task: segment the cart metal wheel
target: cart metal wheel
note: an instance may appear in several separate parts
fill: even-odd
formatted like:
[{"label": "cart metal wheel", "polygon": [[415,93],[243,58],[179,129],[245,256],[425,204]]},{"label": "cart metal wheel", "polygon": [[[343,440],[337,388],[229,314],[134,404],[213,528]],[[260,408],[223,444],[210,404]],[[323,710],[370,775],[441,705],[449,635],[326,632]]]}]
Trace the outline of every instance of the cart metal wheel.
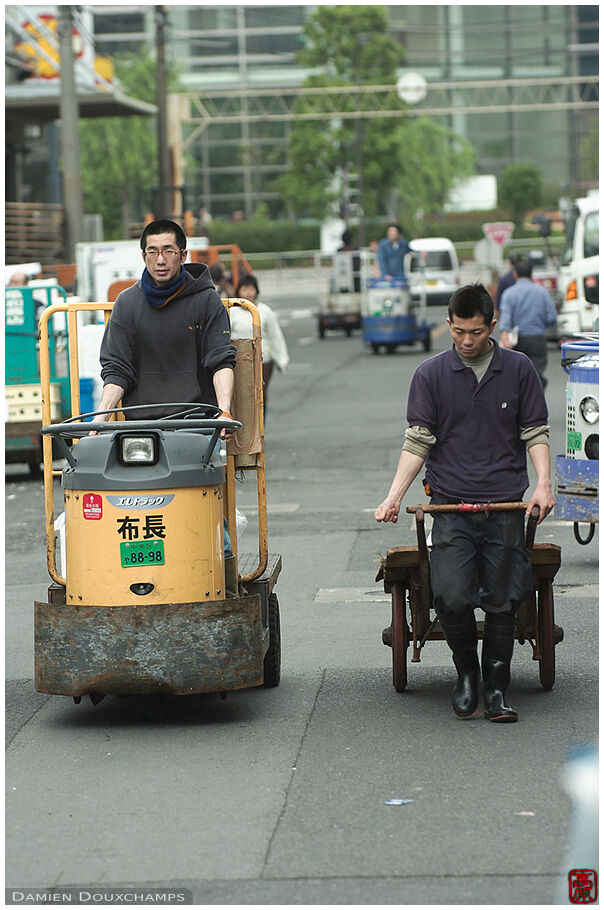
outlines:
[{"label": "cart metal wheel", "polygon": [[393,684],[396,692],[403,692],[407,684],[407,650],[409,643],[409,636],[405,613],[405,586],[399,583],[394,583],[392,591],[392,649],[393,671]]},{"label": "cart metal wheel", "polygon": [[554,603],[552,582],[548,580],[540,588],[538,594],[537,623],[540,659],[539,660],[539,675],[542,688],[549,691],[553,688],[555,677],[555,654],[554,631]]},{"label": "cart metal wheel", "polygon": [[271,593],[268,598],[269,647],[264,658],[264,687],[274,687],[278,686],[280,681],[281,659],[280,618],[278,600],[276,594]]}]

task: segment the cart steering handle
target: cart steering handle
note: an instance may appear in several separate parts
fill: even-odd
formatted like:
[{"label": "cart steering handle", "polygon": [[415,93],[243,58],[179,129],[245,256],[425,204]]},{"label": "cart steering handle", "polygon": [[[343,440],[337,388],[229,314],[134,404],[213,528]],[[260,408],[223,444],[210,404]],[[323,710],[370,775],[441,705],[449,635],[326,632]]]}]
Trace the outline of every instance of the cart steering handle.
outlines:
[{"label": "cart steering handle", "polygon": [[[146,431],[167,429],[172,430],[201,430],[205,429],[220,430],[224,429],[237,430],[243,425],[237,420],[220,417],[221,409],[213,405],[187,402],[167,402],[144,405],[138,405],[99,410],[75,415],[59,423],[52,424],[41,428],[42,435],[78,438],[89,435],[93,431],[97,432],[126,431]],[[166,416],[156,419],[120,421],[86,421],[82,419],[102,415],[136,411],[162,407],[171,407],[184,408],[174,417]],[[195,414],[200,412],[203,415],[196,418]]]},{"label": "cart steering handle", "polygon": [[[113,421],[73,423],[66,422],[49,425],[41,428],[41,434],[78,438],[89,435],[92,430],[99,432],[119,431],[126,432],[136,431],[169,430],[231,429],[238,430],[242,425],[239,421],[231,419],[219,419],[199,418],[195,419],[162,421],[158,420],[117,422]],[[90,415],[77,415],[81,416],[92,416]],[[97,413],[108,413],[105,411]]]}]

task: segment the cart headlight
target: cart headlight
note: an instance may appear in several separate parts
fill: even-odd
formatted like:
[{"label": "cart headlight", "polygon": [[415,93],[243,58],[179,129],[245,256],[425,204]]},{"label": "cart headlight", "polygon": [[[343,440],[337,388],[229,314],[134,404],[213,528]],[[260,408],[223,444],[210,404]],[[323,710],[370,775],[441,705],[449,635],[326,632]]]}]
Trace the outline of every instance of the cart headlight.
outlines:
[{"label": "cart headlight", "polygon": [[583,418],[588,424],[595,424],[599,419],[599,403],[594,397],[589,396],[581,400],[580,405],[580,411]]},{"label": "cart headlight", "polygon": [[122,463],[126,465],[139,464],[155,464],[157,461],[157,449],[156,438],[153,436],[122,436],[120,441],[121,445],[120,450],[120,455]]}]

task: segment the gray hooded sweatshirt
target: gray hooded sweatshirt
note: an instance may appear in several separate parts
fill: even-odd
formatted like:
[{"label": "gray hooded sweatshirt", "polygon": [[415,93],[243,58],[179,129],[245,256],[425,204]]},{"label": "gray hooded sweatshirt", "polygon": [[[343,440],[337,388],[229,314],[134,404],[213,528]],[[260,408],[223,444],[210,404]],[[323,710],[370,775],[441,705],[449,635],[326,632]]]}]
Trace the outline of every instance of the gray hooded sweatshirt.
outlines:
[{"label": "gray hooded sweatshirt", "polygon": [[[236,349],[231,343],[228,313],[212,282],[206,266],[197,279],[186,272],[186,285],[183,291],[161,308],[150,306],[143,292],[140,281],[117,296],[100,350],[101,374],[104,384],[113,383],[124,388],[123,407],[159,402],[200,402],[217,405],[212,379],[214,372],[225,367],[234,369]],[[175,409],[164,409],[130,412],[130,419],[144,419],[166,415]]]}]

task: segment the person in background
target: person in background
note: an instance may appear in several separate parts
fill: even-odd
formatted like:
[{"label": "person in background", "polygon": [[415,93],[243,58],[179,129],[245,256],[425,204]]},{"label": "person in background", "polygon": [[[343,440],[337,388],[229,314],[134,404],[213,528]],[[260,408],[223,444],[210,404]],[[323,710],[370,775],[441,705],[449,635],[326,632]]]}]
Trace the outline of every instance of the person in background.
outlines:
[{"label": "person in background", "polygon": [[398,223],[392,223],[387,226],[386,237],[379,242],[378,249],[378,260],[381,278],[390,279],[394,277],[404,277],[404,256],[410,251],[410,247],[406,239],[402,237],[402,229]]},{"label": "person in background", "polygon": [[223,266],[219,261],[209,266],[210,275],[221,298],[224,298],[229,296],[226,278]]},{"label": "person in background", "polygon": [[510,333],[516,326],[518,331],[518,340],[514,346],[517,351],[527,355],[536,368],[544,390],[547,383],[545,372],[547,361],[547,349],[546,330],[556,325],[557,319],[557,311],[550,295],[544,287],[532,281],[532,262],[528,259],[519,259],[515,261],[514,271],[516,276],[516,282],[502,293],[500,305],[501,346],[505,348],[512,348]]},{"label": "person in background", "polygon": [[[361,260],[359,254],[352,256],[353,290],[357,293],[361,291]],[[338,248],[337,252],[354,252],[359,250],[358,245],[354,244],[352,232],[347,228],[342,235],[342,245]]]},{"label": "person in background", "polygon": [[509,270],[500,277],[497,286],[495,298],[495,306],[497,313],[499,310],[501,297],[503,293],[507,288],[512,286],[516,281],[515,264],[517,259],[517,255],[513,253],[509,255],[508,260],[510,266]]},{"label": "person in background", "polygon": [[13,272],[8,282],[8,287],[24,287],[28,285],[29,281],[27,274],[23,272]]},{"label": "person in background", "polygon": [[224,279],[225,297],[231,297],[235,296],[235,287],[233,281],[233,274],[230,272],[224,274]]},{"label": "person in background", "polygon": [[[268,387],[275,363],[280,371],[286,371],[290,359],[285,339],[274,311],[267,305],[257,300],[259,290],[257,281],[254,275],[246,274],[240,280],[234,296],[248,300],[256,306],[259,312],[261,324],[263,390],[264,413],[266,418],[267,408]],[[231,323],[231,336],[233,340],[252,337],[252,321],[251,314],[241,307],[232,306],[229,311]]]}]

